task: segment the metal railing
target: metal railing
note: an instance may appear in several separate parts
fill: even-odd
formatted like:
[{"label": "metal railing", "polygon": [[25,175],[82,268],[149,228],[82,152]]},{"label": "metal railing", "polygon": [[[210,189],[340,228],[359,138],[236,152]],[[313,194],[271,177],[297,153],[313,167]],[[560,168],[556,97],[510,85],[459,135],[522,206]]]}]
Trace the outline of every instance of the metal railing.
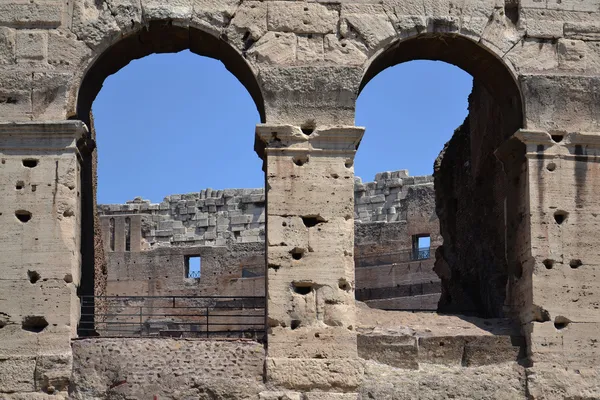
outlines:
[{"label": "metal railing", "polygon": [[361,254],[355,256],[355,266],[358,268],[364,267],[379,266],[389,264],[394,264],[420,260],[428,260],[431,256],[430,248],[421,248],[417,250],[411,249],[400,250],[395,252],[377,253],[361,255]]},{"label": "metal railing", "polygon": [[201,271],[189,271],[187,274],[187,278],[190,279],[197,279],[201,278]]},{"label": "metal railing", "polygon": [[183,338],[245,338],[263,341],[265,334],[265,297],[247,296],[81,296],[81,319],[78,331],[80,336],[93,337],[160,337]]},{"label": "metal railing", "polygon": [[414,249],[413,252],[412,256],[412,260],[422,260],[429,259],[430,257],[430,248],[428,247],[426,248],[422,248]]}]

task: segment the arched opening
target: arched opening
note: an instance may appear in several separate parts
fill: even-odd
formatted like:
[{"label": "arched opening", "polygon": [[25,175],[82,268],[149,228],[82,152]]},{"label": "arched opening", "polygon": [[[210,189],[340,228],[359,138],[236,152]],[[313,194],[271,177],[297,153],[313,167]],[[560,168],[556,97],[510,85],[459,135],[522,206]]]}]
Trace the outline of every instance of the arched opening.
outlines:
[{"label": "arched opening", "polygon": [[454,130],[463,123],[468,113],[468,98],[473,86],[473,78],[464,70],[440,61],[418,60],[399,64],[382,71],[366,86],[356,104],[356,124],[367,128],[355,160],[356,185],[355,248],[356,299],[365,302],[369,307],[389,310],[436,311],[441,292],[441,281],[433,270],[436,248],[443,243],[435,207],[435,195],[433,177],[433,164]]},{"label": "arched opening", "polygon": [[[519,280],[519,258],[517,242],[525,193],[520,175],[524,160],[524,147],[509,140],[523,125],[523,109],[519,87],[508,66],[490,50],[467,38],[448,34],[422,34],[417,37],[397,42],[375,57],[367,69],[361,84],[361,90],[377,75],[388,68],[415,60],[442,61],[462,69],[473,77],[473,87],[468,99],[468,114],[462,123],[448,129],[445,146],[437,146],[438,158],[428,160],[432,167],[426,176],[412,177],[402,171],[378,174],[376,182],[358,185],[357,193],[356,258],[357,289],[360,284],[361,266],[393,265],[393,269],[405,269],[404,283],[420,295],[434,293],[434,288],[425,288],[432,266],[439,284],[440,300],[422,307],[441,312],[473,315],[487,318],[514,317],[519,312],[517,304],[527,295],[515,288],[515,282]],[[378,223],[376,228],[381,242],[376,247],[366,242],[361,250],[360,232],[372,230],[360,225],[360,197],[373,210],[373,215],[364,214],[366,221]],[[421,305],[413,299],[402,302],[379,302],[383,308],[420,309]],[[407,288],[394,288],[366,291],[362,300],[369,300],[370,293],[379,292],[390,298]],[[411,146],[413,153],[420,154],[420,146],[431,148],[431,140],[424,135],[419,146],[413,139]],[[426,111],[427,118],[436,118],[439,104],[433,101],[432,108]],[[395,170],[410,168],[399,159]],[[421,249],[421,241],[425,242],[430,239],[429,249]],[[360,149],[356,165],[360,175]],[[398,96],[412,96],[414,93],[398,93]],[[385,134],[399,134],[399,128]],[[366,137],[371,132],[366,124]],[[373,204],[373,197],[382,203]],[[405,251],[406,260],[400,259]],[[426,264],[427,271],[420,270]]]},{"label": "arched opening", "polygon": [[[82,315],[78,333],[83,336],[160,336],[194,338],[231,337],[264,338],[264,273],[257,266],[264,258],[264,189],[209,188],[202,176],[218,174],[220,163],[235,163],[236,137],[248,136],[246,153],[255,163],[242,166],[249,169],[256,165],[256,187],[262,184],[261,164],[252,149],[255,125],[264,119],[262,96],[252,71],[241,55],[225,42],[199,30],[174,26],[169,22],[152,22],[140,32],[122,39],[101,54],[87,72],[79,89],[76,117],[89,124],[90,134],[86,143],[82,143],[82,277],[79,292],[82,302]],[[117,184],[128,197],[100,196],[114,204],[97,204],[98,166],[129,158],[130,165],[120,164],[124,175],[133,169],[139,174],[158,172],[148,164],[161,163],[161,152],[167,153],[163,167],[167,172],[140,181],[149,181],[150,186],[166,186],[163,190],[131,193],[126,180]],[[177,106],[173,93],[165,94],[154,80],[165,80],[169,74],[185,74],[189,82],[185,111],[168,109]],[[136,93],[134,76],[112,82],[120,74],[137,73],[155,59],[168,59],[147,83],[152,89]],[[173,119],[155,122],[163,132],[162,137],[150,132],[155,127],[129,120],[120,127],[106,122],[111,119],[144,118],[149,119]],[[210,95],[208,87],[197,87],[199,79],[225,79],[233,81],[221,82],[219,96],[213,95],[213,102],[199,99]],[[110,174],[117,174],[119,168],[101,169],[101,189],[109,186]],[[235,126],[230,115],[240,115],[237,105],[248,110],[244,126]],[[210,64],[190,64],[197,54],[221,61],[230,74],[215,62],[204,60]],[[104,84],[114,98],[125,98],[125,102],[106,100],[98,95]],[[135,96],[154,98],[156,107],[151,107]],[[226,102],[225,97],[237,94],[246,100]],[[129,154],[115,154],[118,147],[128,147]],[[174,70],[173,65],[187,62],[189,68]],[[257,270],[256,276],[246,276],[250,266]],[[116,141],[104,140],[109,135],[121,136]],[[96,97],[104,105],[96,112]],[[169,173],[185,177],[169,179]],[[220,112],[209,111],[220,107],[228,109]],[[150,200],[135,196],[150,194]],[[175,120],[186,120],[186,125],[177,124]],[[218,75],[212,74],[215,68],[222,68]],[[213,160],[212,164],[203,163],[203,158]],[[115,150],[114,157],[104,156]],[[160,56],[154,53],[175,53]],[[137,180],[134,173],[128,179]],[[197,94],[189,92],[194,87]]]}]

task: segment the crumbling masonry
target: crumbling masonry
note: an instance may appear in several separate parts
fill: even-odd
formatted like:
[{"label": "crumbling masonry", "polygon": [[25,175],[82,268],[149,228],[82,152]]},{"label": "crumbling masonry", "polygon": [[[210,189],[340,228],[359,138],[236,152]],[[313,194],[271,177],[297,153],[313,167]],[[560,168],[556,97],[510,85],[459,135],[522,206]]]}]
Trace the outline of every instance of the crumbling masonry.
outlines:
[{"label": "crumbling masonry", "polygon": [[[164,0],[1,0],[0,5],[0,317],[0,397],[4,399],[198,398],[207,399],[423,399],[446,398],[527,399],[600,398],[598,245],[600,114],[600,0],[346,0],[340,1]],[[94,217],[94,138],[90,108],[105,78],[133,60],[156,52],[176,52],[184,49],[221,60],[249,91],[263,120],[256,128],[256,151],[265,163],[265,239],[268,345],[248,341],[216,341],[132,339],[78,339],[80,294],[94,292],[94,234],[101,231]],[[354,223],[354,157],[365,129],[354,125],[355,100],[363,87],[384,68],[415,59],[443,60],[472,73],[475,83],[469,102],[470,114],[436,161],[435,191],[443,245],[436,252],[435,268],[443,283],[440,307],[458,313],[474,307],[481,318],[379,311],[355,302]],[[318,220],[318,226],[305,223],[306,218]]]}]

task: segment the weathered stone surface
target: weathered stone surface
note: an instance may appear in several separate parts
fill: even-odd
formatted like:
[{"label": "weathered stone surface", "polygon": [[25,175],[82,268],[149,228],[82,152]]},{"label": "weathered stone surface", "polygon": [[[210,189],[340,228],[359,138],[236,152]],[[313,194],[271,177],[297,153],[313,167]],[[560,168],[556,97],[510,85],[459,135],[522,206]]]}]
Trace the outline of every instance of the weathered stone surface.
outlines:
[{"label": "weathered stone surface", "polygon": [[11,0],[7,0],[0,3],[0,25],[6,25],[18,27],[54,28],[60,25],[63,17],[63,7],[65,7],[65,2],[61,0],[37,0],[33,1]]},{"label": "weathered stone surface", "polygon": [[495,400],[501,399],[505,400],[521,398],[526,398],[525,373],[524,368],[512,363],[491,366],[471,368],[449,368],[444,366],[432,365],[423,367],[417,371],[397,369],[370,361],[364,362],[365,374],[364,383],[360,388],[360,392],[363,398],[386,399],[423,399],[430,400],[443,398],[468,399],[477,398]]},{"label": "weathered stone surface", "polygon": [[[206,251],[214,267],[248,257],[266,237],[270,337],[266,368],[268,389],[259,378],[251,383],[222,373],[218,384],[195,377],[172,377],[166,386],[135,365],[130,366],[138,388],[108,385],[121,382],[118,371],[101,366],[89,376],[77,375],[80,398],[171,396],[175,397],[282,398],[324,399],[387,398],[598,398],[596,333],[598,324],[597,243],[599,131],[600,9],[597,0],[523,1],[387,0],[378,3],[355,0],[339,2],[204,0],[5,0],[0,3],[0,269],[0,393],[6,398],[65,398],[71,370],[69,343],[79,320],[80,265],[95,257],[81,253],[82,215],[93,215],[88,187],[80,184],[80,168],[90,160],[83,126],[64,122],[68,118],[91,120],[87,114],[103,80],[133,59],[156,52],[191,50],[219,59],[249,90],[263,118],[257,148],[265,161],[267,194],[250,193],[230,204],[223,195],[173,199],[157,206],[156,214],[169,217],[138,221],[136,253],[142,253],[141,223],[149,225],[149,241],[185,243],[203,237],[189,249]],[[486,335],[469,326],[459,335],[443,330],[436,335],[419,335],[420,329],[387,325],[385,333],[372,326],[364,335],[365,357],[395,364],[393,342],[375,342],[374,336],[417,337],[419,370],[360,360],[357,339],[354,219],[385,224],[385,228],[363,228],[361,235],[410,233],[411,220],[423,221],[429,213],[405,206],[428,189],[406,189],[405,177],[382,178],[382,188],[363,187],[354,203],[353,159],[362,130],[354,127],[355,102],[360,90],[377,72],[399,63],[422,58],[450,62],[473,74],[475,83],[468,122],[448,145],[435,180],[443,243],[437,255],[436,269],[442,279],[442,305],[444,309],[517,319],[528,342],[528,376],[514,361],[514,343],[481,321]],[[435,281],[425,290],[429,265],[404,263],[400,269],[419,281],[423,301],[431,305]],[[139,361],[139,343],[135,355],[111,356],[89,344],[92,363]],[[178,350],[147,342],[156,363],[160,351],[180,363]],[[402,292],[373,278],[381,269],[362,274],[381,293]],[[127,282],[114,291],[157,289],[152,279],[144,284]],[[379,263],[375,254],[390,244],[378,247],[362,241],[356,248]],[[231,291],[264,290],[257,283],[229,281]],[[237,258],[205,246],[223,246],[234,241],[241,253]],[[428,314],[420,323],[426,328],[438,325],[440,317]],[[149,263],[162,261],[168,252],[146,257]],[[140,202],[124,211],[139,211],[152,205]],[[260,373],[262,363],[252,363],[250,375]],[[196,343],[192,351],[204,354],[209,350]],[[401,304],[392,299],[378,298],[379,304]],[[180,224],[170,217],[174,203]],[[24,159],[39,162],[34,167],[23,164]],[[231,361],[227,368],[243,374]],[[242,204],[253,212],[239,212]],[[179,261],[185,253],[173,251]]]},{"label": "weathered stone surface", "polygon": [[71,398],[84,400],[105,398],[109,396],[144,398],[155,396],[162,398],[196,398],[207,399],[213,396],[240,399],[257,399],[259,393],[265,390],[262,380],[264,357],[264,347],[256,342],[230,341],[211,341],[160,339],[133,339],[98,339],[82,340],[73,342],[73,383]]},{"label": "weathered stone surface", "polygon": [[318,3],[301,3],[281,1],[272,1],[268,3],[268,29],[274,31],[302,33],[314,33],[325,34],[335,32],[339,17],[339,11]]},{"label": "weathered stone surface", "polygon": [[15,30],[8,28],[4,27],[0,27],[0,64],[13,64],[15,61],[16,35]]}]

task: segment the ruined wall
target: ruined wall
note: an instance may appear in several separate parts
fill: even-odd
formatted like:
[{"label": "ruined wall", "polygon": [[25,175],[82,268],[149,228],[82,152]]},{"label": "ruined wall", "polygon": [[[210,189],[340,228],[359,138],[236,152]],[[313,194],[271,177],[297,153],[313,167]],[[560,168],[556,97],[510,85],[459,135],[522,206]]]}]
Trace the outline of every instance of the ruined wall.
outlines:
[{"label": "ruined wall", "polygon": [[[439,222],[435,213],[435,199],[432,176],[409,177],[407,171],[396,171],[377,174],[374,182],[363,183],[358,179],[355,185],[355,244],[354,251],[356,282],[356,299],[368,303],[371,307],[390,309],[422,309],[435,310],[440,296],[440,280],[433,270],[433,253],[442,240],[439,234]],[[424,259],[416,259],[413,249],[413,236],[424,234],[430,234],[431,256]]]},{"label": "ruined wall", "polygon": [[457,129],[436,160],[434,172],[436,191],[436,211],[440,219],[440,227],[443,238],[443,245],[436,253],[436,271],[442,279],[443,292],[440,304],[441,311],[468,312],[490,317],[502,316],[511,310],[506,305],[506,291],[508,279],[507,241],[512,232],[507,232],[505,225],[508,217],[505,201],[509,183],[501,162],[496,158],[494,151],[503,140],[502,134],[507,118],[482,85],[475,82],[473,91],[469,98],[469,115],[461,127]]},{"label": "ruined wall", "polygon": [[[103,227],[102,236],[108,272],[107,295],[231,295],[264,296],[265,263],[264,258],[264,191],[260,189],[236,189],[216,190],[208,189],[197,193],[169,196],[158,205],[139,199],[120,205],[99,205],[98,210]],[[362,268],[356,272],[356,298],[376,307],[393,308],[415,308],[436,309],[440,290],[439,280],[433,272],[433,258],[413,261],[412,234],[431,234],[431,248],[435,248],[440,242],[438,222],[434,212],[434,196],[431,176],[410,177],[407,170],[377,174],[374,182],[363,183],[359,178],[355,183],[355,227],[356,235],[354,255],[356,265]],[[200,279],[187,279],[185,275],[185,256],[201,256],[202,270]],[[130,249],[126,250],[126,233],[129,229]],[[395,278],[390,281],[390,270]]]},{"label": "ruined wall", "polygon": [[[596,0],[550,1],[449,1],[385,0],[376,4],[350,0],[336,2],[225,0],[179,0],[175,3],[155,0],[7,0],[0,2],[0,114],[2,129],[1,201],[2,239],[0,310],[4,327],[0,328],[0,390],[3,398],[46,397],[45,390],[66,398],[73,354],[69,343],[79,316],[79,299],[75,294],[82,262],[79,243],[83,218],[79,219],[80,206],[93,214],[91,169],[87,158],[78,159],[76,144],[85,130],[75,119],[88,123],[90,107],[105,78],[134,59],[158,52],[175,52],[185,49],[220,60],[243,83],[255,101],[263,123],[257,127],[257,151],[264,160],[266,179],[266,247],[270,332],[265,368],[270,400],[287,387],[296,399],[357,399],[365,376],[401,382],[418,382],[407,398],[471,397],[483,387],[491,388],[487,398],[600,398],[597,340],[598,311],[597,268],[598,162],[600,127],[600,46],[600,2]],[[483,250],[476,253],[496,263],[499,251],[492,238],[500,239],[498,205],[505,200],[506,269],[483,269],[482,281],[495,282],[487,293],[479,293],[490,313],[498,312],[500,301],[496,283],[505,280],[511,291],[507,306],[517,313],[528,344],[528,365],[524,380],[501,380],[508,375],[496,369],[454,370],[450,376],[436,368],[421,379],[403,370],[392,375],[377,369],[368,374],[358,356],[357,314],[350,283],[355,281],[353,258],[353,160],[364,129],[354,126],[356,97],[369,80],[387,67],[415,59],[443,60],[464,68],[493,97],[505,123],[501,135],[485,136],[496,129],[479,131],[481,141],[470,141],[476,195],[478,173],[485,172],[482,188],[500,182],[489,158],[476,155],[496,153],[511,183],[481,200],[487,203],[477,207],[489,221],[489,227],[479,226]],[[21,167],[22,158],[40,157],[40,164],[30,178]],[[14,211],[28,211],[34,210],[32,219],[23,226]],[[318,227],[305,225],[317,214],[326,220]],[[88,178],[76,182],[77,165]],[[467,388],[454,384],[464,378]],[[44,318],[49,325],[39,332]]]}]

